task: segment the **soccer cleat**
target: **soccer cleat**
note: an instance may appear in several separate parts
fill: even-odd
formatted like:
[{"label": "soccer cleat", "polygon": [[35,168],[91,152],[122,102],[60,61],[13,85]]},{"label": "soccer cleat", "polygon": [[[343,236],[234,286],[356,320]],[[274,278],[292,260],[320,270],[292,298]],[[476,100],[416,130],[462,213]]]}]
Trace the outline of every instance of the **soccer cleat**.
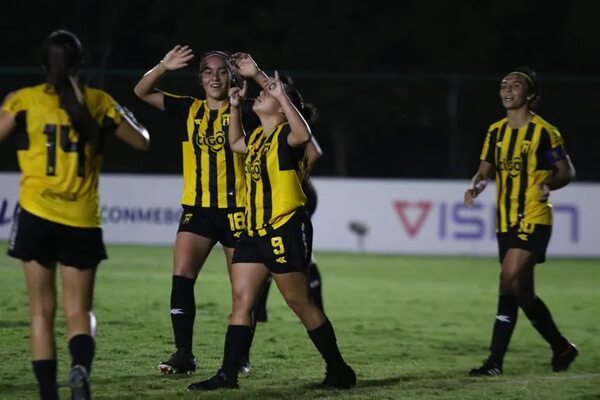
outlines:
[{"label": "soccer cleat", "polygon": [[168,360],[161,362],[158,367],[161,373],[166,375],[173,374],[190,374],[196,371],[196,363],[194,355],[192,353],[183,351],[178,349],[177,351],[170,356]]},{"label": "soccer cleat", "polygon": [[560,353],[555,352],[551,360],[552,370],[556,372],[566,371],[574,360],[578,356],[579,352],[576,346],[572,343],[568,343],[568,346],[566,350]]},{"label": "soccer cleat", "polygon": [[348,364],[343,364],[343,365],[336,367],[327,366],[326,374],[325,378],[321,384],[321,386],[326,387],[330,387],[340,389],[348,389],[356,385],[356,375],[352,368]]},{"label": "soccer cleat", "polygon": [[489,359],[485,360],[482,366],[478,368],[474,368],[469,371],[469,376],[498,376],[502,374],[502,365],[498,363],[491,360],[491,358],[487,358]]},{"label": "soccer cleat", "polygon": [[244,374],[248,374],[251,372],[252,368],[252,366],[249,360],[247,359],[243,359],[240,365],[239,372],[239,373]]},{"label": "soccer cleat", "polygon": [[237,377],[234,379],[228,379],[226,374],[219,370],[216,375],[206,380],[197,382],[192,384],[188,385],[188,390],[211,391],[221,389],[238,389],[239,387]]},{"label": "soccer cleat", "polygon": [[71,400],[90,400],[91,398],[88,378],[88,374],[84,366],[76,365],[71,368],[69,376],[69,384],[71,391]]}]

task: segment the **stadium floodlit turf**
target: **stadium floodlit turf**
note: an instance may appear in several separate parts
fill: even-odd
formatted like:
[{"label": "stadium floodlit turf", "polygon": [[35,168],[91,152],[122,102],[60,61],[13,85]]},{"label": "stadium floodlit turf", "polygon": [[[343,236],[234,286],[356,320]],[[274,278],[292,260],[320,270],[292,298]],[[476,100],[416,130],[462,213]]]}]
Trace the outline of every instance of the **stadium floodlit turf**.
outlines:
[{"label": "stadium floodlit turf", "polygon": [[[221,249],[214,249],[196,284],[197,312],[194,347],[199,366],[197,374],[183,377],[159,376],[156,366],[173,351],[169,312],[169,298],[172,253],[170,247],[109,246],[109,259],[99,268],[95,301],[97,321],[97,356],[92,373],[92,388],[95,399],[359,399],[600,399],[600,326],[597,315],[600,304],[600,260],[551,259],[537,268],[537,290],[551,310],[563,333],[579,346],[580,356],[566,373],[552,373],[549,363],[552,353],[521,313],[504,366],[504,375],[498,378],[472,378],[467,376],[468,369],[479,365],[486,355],[496,308],[498,269],[496,258],[398,256],[321,253],[315,254],[323,277],[325,309],[335,328],[341,350],[358,375],[357,387],[349,391],[325,390],[316,387],[323,377],[324,366],[301,324],[283,302],[276,288],[272,287],[268,307],[269,322],[259,325],[252,350],[253,372],[240,378],[240,390],[205,393],[186,392],[187,384],[210,376],[219,368],[231,298]],[[27,300],[23,275],[18,262],[5,256],[6,246],[4,242],[0,247],[0,399],[34,399],[37,395],[29,358]],[[64,399],[69,398],[66,382],[69,365],[63,315],[59,310],[56,329],[58,339],[60,395]]]}]

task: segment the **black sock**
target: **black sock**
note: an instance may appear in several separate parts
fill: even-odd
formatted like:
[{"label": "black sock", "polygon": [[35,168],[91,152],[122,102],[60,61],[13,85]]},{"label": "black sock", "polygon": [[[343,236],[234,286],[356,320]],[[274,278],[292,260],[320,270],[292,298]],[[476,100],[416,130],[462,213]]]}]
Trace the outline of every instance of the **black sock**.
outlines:
[{"label": "black sock", "polygon": [[176,349],[191,353],[192,349],[193,328],[196,314],[194,291],[194,286],[195,280],[186,277],[174,275],[172,278],[172,286],[170,302],[170,313]]},{"label": "black sock", "polygon": [[502,366],[504,356],[507,350],[513,332],[516,325],[518,314],[518,301],[516,296],[506,295],[500,295],[499,298],[496,319],[494,325],[491,346],[490,348],[492,360]]},{"label": "black sock", "polygon": [[247,347],[247,351],[244,353],[243,360],[250,362],[250,352],[251,346],[253,341],[257,326],[257,320],[255,316],[255,311],[253,311],[252,314],[252,324],[250,334],[249,343]]},{"label": "black sock", "polygon": [[91,370],[92,363],[95,353],[95,341],[92,336],[84,334],[81,334],[74,336],[69,340],[68,345],[71,354],[72,360],[71,366],[80,365],[85,368],[89,377]]},{"label": "black sock", "polygon": [[554,352],[559,352],[564,350],[568,342],[560,333],[555,323],[549,310],[543,301],[538,297],[536,297],[531,307],[527,309],[522,309],[534,327],[549,344]]},{"label": "black sock", "polygon": [[256,305],[254,309],[254,317],[255,321],[260,322],[267,322],[267,314],[266,305],[270,288],[272,281],[271,275],[265,282],[261,293],[259,297]]},{"label": "black sock", "polygon": [[57,370],[57,359],[50,359],[48,360],[36,360],[31,362],[35,376],[37,380],[41,400],[58,400]]},{"label": "black sock", "polygon": [[337,366],[345,364],[337,345],[335,333],[332,325],[329,320],[328,320],[319,327],[309,331],[308,334],[313,343],[320,353],[328,366]]},{"label": "black sock", "polygon": [[224,372],[229,380],[237,380],[240,364],[243,357],[247,353],[251,343],[252,331],[251,327],[240,325],[229,325],[226,334],[224,349],[224,354],[221,371]]},{"label": "black sock", "polygon": [[310,293],[316,306],[323,312],[324,312],[323,302],[322,297],[322,283],[321,276],[317,267],[316,263],[310,262],[308,270],[308,276],[310,291]]}]

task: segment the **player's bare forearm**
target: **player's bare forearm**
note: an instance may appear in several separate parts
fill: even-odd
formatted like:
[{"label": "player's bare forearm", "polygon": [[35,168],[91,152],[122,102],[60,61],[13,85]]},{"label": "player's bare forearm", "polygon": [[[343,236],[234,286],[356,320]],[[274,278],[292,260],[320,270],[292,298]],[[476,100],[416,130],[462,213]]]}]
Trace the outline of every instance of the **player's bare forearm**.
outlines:
[{"label": "player's bare forearm", "polygon": [[240,110],[239,106],[231,105],[230,110],[230,122],[228,134],[228,139],[231,150],[237,153],[242,153],[242,154],[246,152],[246,145],[244,139],[244,131],[243,127],[241,123],[241,117]]},{"label": "player's bare forearm", "polygon": [[0,143],[4,140],[13,132],[16,127],[16,123],[15,119],[13,115],[5,111],[0,111]]},{"label": "player's bare forearm", "polygon": [[288,137],[288,144],[293,147],[299,147],[303,146],[311,140],[311,131],[307,123],[299,112],[286,95],[284,99],[280,100],[281,106],[285,114],[291,130],[290,134]]},{"label": "player's bare forearm", "polygon": [[492,177],[493,167],[491,163],[482,160],[479,167],[477,172],[472,179],[472,186],[465,191],[464,198],[464,202],[467,207],[472,207],[474,203],[475,198],[486,189],[488,179]]},{"label": "player's bare forearm", "polygon": [[164,110],[163,94],[155,90],[158,83],[167,70],[163,63],[159,63],[153,68],[147,72],[143,76],[134,88],[134,92],[138,98],[151,105],[162,110]]}]

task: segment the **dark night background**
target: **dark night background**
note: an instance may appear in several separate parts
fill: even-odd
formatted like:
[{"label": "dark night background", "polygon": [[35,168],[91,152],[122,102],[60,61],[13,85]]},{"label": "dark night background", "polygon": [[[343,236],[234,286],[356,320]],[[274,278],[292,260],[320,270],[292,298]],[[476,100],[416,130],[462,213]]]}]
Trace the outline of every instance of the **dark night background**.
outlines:
[{"label": "dark night background", "polygon": [[[501,77],[513,67],[526,64],[538,70],[541,98],[537,112],[561,130],[581,181],[600,181],[600,169],[595,161],[600,159],[600,124],[597,115],[600,110],[600,1],[397,1],[385,6],[376,1],[219,1],[87,1],[35,2],[4,0],[0,6],[2,48],[0,63],[0,98],[12,90],[44,80],[39,65],[40,44],[51,31],[62,27],[78,34],[85,47],[87,68],[85,79],[92,86],[104,88],[122,104],[133,110],[152,135],[152,149],[146,154],[135,153],[114,138],[107,144],[105,172],[180,173],[181,167],[179,144],[166,116],[135,99],[131,89],[146,70],[155,65],[174,44],[190,44],[197,56],[210,49],[250,52],[262,68],[269,72],[277,69],[292,76],[306,99],[317,106],[321,115],[313,131],[326,152],[314,174],[324,176],[407,178],[469,178],[474,172],[487,125],[505,116],[497,94]],[[170,73],[159,87],[180,94],[199,95],[196,59],[188,69]],[[0,170],[17,170],[14,142],[8,140],[0,146]]]}]

